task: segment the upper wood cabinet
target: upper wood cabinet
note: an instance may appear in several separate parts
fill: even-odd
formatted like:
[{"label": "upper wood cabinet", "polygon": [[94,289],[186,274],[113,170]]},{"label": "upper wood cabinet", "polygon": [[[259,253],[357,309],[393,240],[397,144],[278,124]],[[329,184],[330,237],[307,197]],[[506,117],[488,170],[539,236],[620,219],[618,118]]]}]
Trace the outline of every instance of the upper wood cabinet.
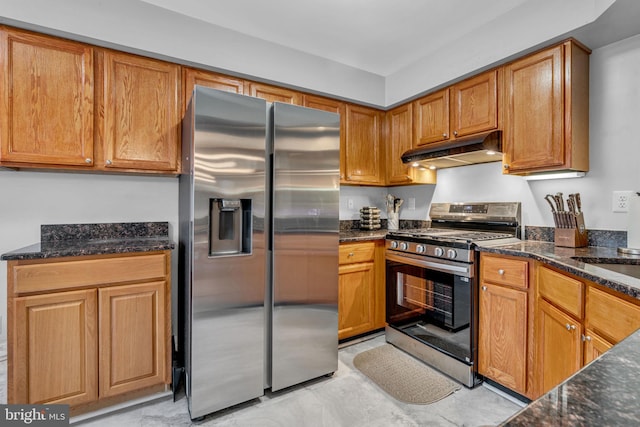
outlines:
[{"label": "upper wood cabinet", "polygon": [[436,142],[445,141],[449,139],[449,89],[445,89],[426,96],[413,102],[413,120],[414,146],[419,146]]},{"label": "upper wood cabinet", "polygon": [[451,126],[451,132],[454,138],[461,137],[492,130],[497,129],[499,124],[498,89],[500,70],[492,70],[466,80],[455,85],[450,90]]},{"label": "upper wood cabinet", "polygon": [[253,82],[245,82],[244,94],[264,99],[269,102],[276,102],[287,103],[297,105],[302,105],[302,94],[299,92],[275,86]]},{"label": "upper wood cabinet", "polygon": [[504,172],[511,174],[527,174],[533,172],[566,170],[587,171],[589,166],[588,156],[589,124],[589,51],[571,40],[562,44],[531,55],[505,66],[505,88],[504,163]]},{"label": "upper wood cabinet", "polygon": [[345,161],[345,183],[357,184],[384,185],[385,181],[384,168],[384,146],[382,140],[382,131],[383,113],[376,109],[349,104],[346,104],[346,138]]},{"label": "upper wood cabinet", "polygon": [[414,146],[418,146],[451,140],[461,137],[496,129],[499,125],[499,114],[498,99],[500,76],[500,70],[491,70],[463,81],[447,88],[428,95],[413,102],[413,111]]},{"label": "upper wood cabinet", "polygon": [[100,56],[101,91],[100,96],[99,136],[103,146],[103,156],[100,165],[108,169],[177,172],[180,137],[180,67],[175,64],[103,49]]},{"label": "upper wood cabinet", "polygon": [[186,111],[186,108],[191,99],[194,87],[196,85],[204,86],[220,90],[239,94],[243,94],[244,80],[224,75],[202,70],[184,67],[183,70],[183,96],[184,102],[182,112]]},{"label": "upper wood cabinet", "polygon": [[402,162],[401,157],[403,153],[413,148],[413,136],[412,132],[413,114],[413,103],[408,103],[386,112],[385,117],[385,145],[387,150],[386,161],[386,169],[387,173],[386,182],[390,185],[415,184],[436,184],[436,175],[435,171],[423,168],[416,168]]},{"label": "upper wood cabinet", "polygon": [[60,166],[92,167],[94,154],[94,129],[93,125],[94,93],[93,48],[87,45],[47,36],[42,36],[23,31],[0,27],[0,164],[12,166],[28,166],[32,164]]},{"label": "upper wood cabinet", "polygon": [[303,97],[303,106],[316,109],[340,114],[340,180],[341,182],[345,180],[345,166],[346,162],[345,158],[346,146],[346,124],[345,103],[336,100],[312,95],[305,94]]}]

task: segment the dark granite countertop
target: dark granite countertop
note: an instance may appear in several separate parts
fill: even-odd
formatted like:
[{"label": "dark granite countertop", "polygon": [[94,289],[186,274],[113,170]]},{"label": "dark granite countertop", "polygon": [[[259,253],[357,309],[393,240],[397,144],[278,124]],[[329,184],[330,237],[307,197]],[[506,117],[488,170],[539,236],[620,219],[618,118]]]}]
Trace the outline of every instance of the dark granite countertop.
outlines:
[{"label": "dark granite countertop", "polygon": [[548,264],[559,269],[625,294],[640,300],[640,278],[620,273],[598,266],[599,263],[622,264],[640,264],[640,256],[626,255],[619,254],[616,248],[602,247],[569,248],[559,247],[549,242],[531,241],[521,241],[523,242],[508,245],[492,246],[482,246],[480,241],[477,247],[478,251],[531,258]]},{"label": "dark granite countertop", "polygon": [[640,332],[639,330],[618,344],[561,384],[536,400],[501,425],[508,426],[640,426],[640,378],[636,374],[640,369]]},{"label": "dark granite countertop", "polygon": [[0,260],[22,260],[111,254],[168,250],[173,249],[176,245],[168,238],[168,222],[152,222],[148,223],[119,223],[85,224],[41,225],[41,242],[0,255]]},{"label": "dark granite countertop", "polygon": [[380,229],[371,231],[365,230],[352,230],[340,231],[340,242],[354,242],[361,241],[380,240],[384,239],[387,233],[387,229]]}]

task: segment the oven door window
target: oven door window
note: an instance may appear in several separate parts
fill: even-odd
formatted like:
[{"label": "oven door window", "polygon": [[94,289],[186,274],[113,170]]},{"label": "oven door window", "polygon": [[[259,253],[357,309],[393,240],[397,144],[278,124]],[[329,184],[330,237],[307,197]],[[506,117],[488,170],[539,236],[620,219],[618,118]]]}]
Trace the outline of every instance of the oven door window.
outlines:
[{"label": "oven door window", "polygon": [[470,346],[471,290],[473,279],[396,262],[387,261],[386,294],[386,319],[388,324],[430,345],[466,361],[470,361]]}]

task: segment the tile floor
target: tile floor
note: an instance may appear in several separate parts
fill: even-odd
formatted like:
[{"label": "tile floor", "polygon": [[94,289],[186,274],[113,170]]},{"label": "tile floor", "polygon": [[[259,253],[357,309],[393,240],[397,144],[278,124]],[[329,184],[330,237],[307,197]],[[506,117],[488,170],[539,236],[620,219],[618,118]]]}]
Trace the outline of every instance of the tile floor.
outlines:
[{"label": "tile floor", "polygon": [[[270,393],[259,399],[208,416],[199,422],[192,422],[188,414],[186,399],[182,396],[175,404],[170,398],[121,411],[94,419],[78,422],[77,425],[101,427],[110,426],[124,427],[143,426],[172,426],[269,427],[347,427],[444,426],[476,426],[497,425],[519,410],[520,406],[482,386],[470,390],[465,387],[440,401],[429,405],[410,405],[395,400],[380,389],[354,367],[352,361],[356,354],[385,343],[384,336],[380,335],[372,339],[341,348],[339,352],[339,368],[333,377],[314,380],[278,393]],[[0,402],[6,402],[6,361],[0,361]]]}]

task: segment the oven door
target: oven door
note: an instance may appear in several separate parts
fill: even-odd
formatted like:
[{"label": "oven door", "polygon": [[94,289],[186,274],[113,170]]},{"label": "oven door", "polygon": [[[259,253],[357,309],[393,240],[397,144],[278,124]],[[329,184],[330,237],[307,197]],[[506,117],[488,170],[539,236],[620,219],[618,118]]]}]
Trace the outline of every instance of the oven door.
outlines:
[{"label": "oven door", "polygon": [[388,325],[439,350],[468,363],[472,362],[472,338],[471,334],[473,274],[471,265],[404,254],[400,255],[387,250],[386,263],[386,320]]}]

